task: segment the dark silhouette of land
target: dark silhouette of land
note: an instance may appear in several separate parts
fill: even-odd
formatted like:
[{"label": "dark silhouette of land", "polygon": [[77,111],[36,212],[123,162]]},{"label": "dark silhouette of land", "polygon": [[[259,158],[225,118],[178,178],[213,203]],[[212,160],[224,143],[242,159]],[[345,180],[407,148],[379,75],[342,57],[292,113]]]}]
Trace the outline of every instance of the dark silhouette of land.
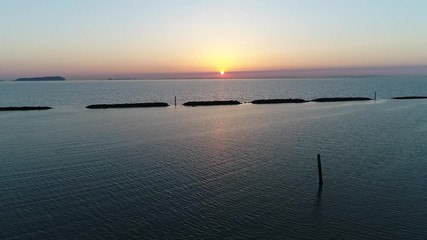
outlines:
[{"label": "dark silhouette of land", "polygon": [[306,100],[302,99],[258,99],[260,100],[255,100],[250,103],[255,104],[272,104],[289,103],[302,103],[307,102]]},{"label": "dark silhouette of land", "polygon": [[391,99],[396,99],[400,100],[405,99],[426,99],[427,97],[427,96],[404,96],[400,97],[395,97]]},{"label": "dark silhouette of land", "polygon": [[372,100],[371,98],[361,97],[335,97],[333,98],[320,98],[314,99],[311,101],[316,102],[333,102],[350,101],[365,101]]},{"label": "dark silhouette of land", "polygon": [[21,107],[0,107],[0,111],[21,111],[38,110],[47,110],[52,109],[51,107],[43,106],[23,106]]},{"label": "dark silhouette of land", "polygon": [[67,80],[63,77],[59,76],[49,76],[45,77],[41,77],[27,78],[19,78],[14,81],[63,81]]},{"label": "dark silhouette of land", "polygon": [[241,102],[234,100],[231,100],[227,101],[193,101],[187,102],[182,105],[187,106],[193,106],[191,107],[198,106],[206,106],[223,105],[237,105],[241,104]]},{"label": "dark silhouette of land", "polygon": [[100,104],[90,105],[85,108],[92,109],[98,109],[117,108],[139,108],[158,107],[168,107],[169,105],[168,103],[160,102],[155,102],[151,103],[134,103],[114,104]]}]

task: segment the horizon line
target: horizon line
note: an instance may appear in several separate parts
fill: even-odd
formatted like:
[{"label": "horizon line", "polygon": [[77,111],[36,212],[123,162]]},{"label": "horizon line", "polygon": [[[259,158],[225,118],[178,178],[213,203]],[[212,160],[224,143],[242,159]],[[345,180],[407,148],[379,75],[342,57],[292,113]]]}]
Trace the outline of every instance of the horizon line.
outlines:
[{"label": "horizon line", "polygon": [[[52,74],[48,73],[40,77],[55,76],[63,76],[69,80],[145,80],[178,79],[264,79],[269,78],[273,79],[282,78],[341,78],[349,77],[356,78],[381,77],[404,76],[415,76],[422,77],[427,76],[427,65],[397,65],[393,66],[366,66],[344,67],[330,67],[283,69],[259,70],[248,70],[226,71],[223,76],[217,71],[183,72],[156,72],[134,73],[104,73],[82,74]],[[33,78],[38,76],[32,76],[27,74],[26,76],[20,76],[14,79],[0,79],[4,81],[12,81],[20,78],[24,78],[28,77]],[[38,73],[39,76],[43,74]]]}]

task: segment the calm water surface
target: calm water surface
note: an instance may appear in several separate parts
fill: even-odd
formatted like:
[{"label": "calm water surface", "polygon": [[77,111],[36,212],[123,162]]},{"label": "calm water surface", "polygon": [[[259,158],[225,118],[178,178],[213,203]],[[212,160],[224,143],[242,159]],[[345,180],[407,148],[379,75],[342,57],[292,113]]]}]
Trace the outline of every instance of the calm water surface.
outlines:
[{"label": "calm water surface", "polygon": [[44,105],[64,110],[79,109],[91,104],[104,103],[146,102],[159,101],[173,104],[175,95],[179,105],[187,101],[202,100],[226,100],[233,99],[245,102],[249,102],[256,99],[277,98],[303,98],[308,100],[321,97],[354,96],[373,97],[376,90],[378,98],[386,99],[398,96],[413,95],[427,95],[427,77],[389,78],[364,78],[298,79],[272,79],[250,80],[169,80],[143,81],[139,80],[119,81],[76,81],[54,82],[14,82],[6,81],[0,82],[0,106],[19,105]]},{"label": "calm water surface", "polygon": [[[328,79],[308,80],[182,81],[146,82],[128,81],[122,82],[0,83],[0,105],[50,105],[54,110],[27,112],[0,112],[0,239],[427,239],[427,147],[427,100],[389,100],[385,98],[406,95],[427,95],[427,79],[373,79]],[[92,110],[84,109],[84,105],[107,102],[172,101],[176,94],[181,100],[234,99],[243,101],[271,97],[300,97],[306,99],[329,96],[370,96],[376,90],[381,99],[374,102],[320,103],[224,106],[187,108],[182,106],[157,109],[124,109]],[[318,189],[316,153],[322,153],[324,187]]]}]

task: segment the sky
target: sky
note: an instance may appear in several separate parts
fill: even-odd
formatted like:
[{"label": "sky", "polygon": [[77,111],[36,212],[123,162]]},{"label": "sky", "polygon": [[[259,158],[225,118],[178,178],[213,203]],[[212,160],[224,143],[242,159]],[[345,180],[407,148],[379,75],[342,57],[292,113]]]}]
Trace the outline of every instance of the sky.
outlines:
[{"label": "sky", "polygon": [[251,77],[291,75],[342,74],[427,74],[427,1],[422,0],[211,0],[57,0],[0,0],[0,79],[13,79],[21,77],[60,75],[70,79],[185,77],[218,77],[220,71],[225,71],[224,76]]}]

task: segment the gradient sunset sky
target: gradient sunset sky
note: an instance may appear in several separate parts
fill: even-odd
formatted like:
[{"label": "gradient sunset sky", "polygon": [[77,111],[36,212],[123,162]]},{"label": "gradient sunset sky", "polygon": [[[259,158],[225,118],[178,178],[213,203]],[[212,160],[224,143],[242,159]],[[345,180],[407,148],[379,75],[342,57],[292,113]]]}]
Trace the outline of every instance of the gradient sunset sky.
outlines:
[{"label": "gradient sunset sky", "polygon": [[370,74],[369,69],[385,69],[391,73],[411,74],[414,68],[414,74],[427,74],[427,33],[427,0],[264,0],[260,1],[244,0],[154,0],[150,1],[136,0],[10,0],[0,0],[0,79],[12,79],[20,77],[59,75],[72,79],[98,79],[110,77],[129,77],[184,76],[188,73],[195,73],[202,77],[221,71],[228,73],[237,72],[250,77],[255,73],[279,73],[284,70],[302,72],[306,69],[320,69],[327,75],[327,69],[358,69],[359,74]]}]

